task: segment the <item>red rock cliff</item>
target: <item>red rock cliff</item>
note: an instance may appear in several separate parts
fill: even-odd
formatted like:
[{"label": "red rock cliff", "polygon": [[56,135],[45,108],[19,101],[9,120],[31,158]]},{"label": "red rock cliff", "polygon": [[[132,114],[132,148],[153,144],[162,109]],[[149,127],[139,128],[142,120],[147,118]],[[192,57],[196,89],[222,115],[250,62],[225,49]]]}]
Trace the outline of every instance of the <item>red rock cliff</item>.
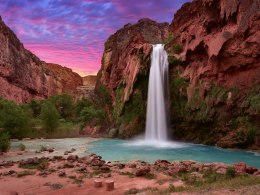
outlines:
[{"label": "red rock cliff", "polygon": [[[184,4],[181,9],[177,11],[169,28],[170,33],[174,35],[174,40],[167,44],[168,53],[173,57],[179,61],[178,65],[173,63],[171,80],[172,84],[172,115],[173,127],[176,137],[189,140],[211,144],[217,144],[223,147],[247,147],[260,148],[260,63],[260,0],[194,0],[193,2]],[[176,48],[180,48],[176,53]]]},{"label": "red rock cliff", "polygon": [[260,26],[259,0],[194,0],[193,2],[184,4],[181,9],[177,11],[169,28],[165,24],[161,24],[148,20],[142,20],[134,25],[127,25],[118,31],[107,40],[102,62],[102,67],[98,74],[97,89],[103,85],[108,89],[112,97],[113,106],[110,111],[115,121],[115,128],[119,136],[128,137],[144,131],[148,77],[149,73],[151,45],[148,43],[164,43],[169,55],[170,72],[171,124],[175,138],[208,144],[217,144],[223,147],[243,147],[260,148]]},{"label": "red rock cliff", "polygon": [[[20,103],[29,101],[34,98],[38,99],[47,98],[47,97],[65,92],[69,92],[79,85],[82,85],[82,81],[80,76],[73,72],[69,69],[56,65],[57,69],[50,68],[36,56],[29,51],[25,49],[23,45],[12,31],[11,29],[7,27],[0,17],[0,87],[0,97],[15,101]],[[65,81],[64,77],[70,79]],[[72,83],[74,84],[67,84]]]},{"label": "red rock cliff", "polygon": [[199,80],[206,82],[213,82],[224,87],[231,88],[247,89],[260,84],[260,6],[260,2],[257,0],[196,0],[191,3],[187,3],[175,14],[174,19],[170,27],[170,31],[175,37],[175,42],[183,46],[183,51],[179,56],[185,64],[185,68],[181,76],[185,77],[190,79],[189,96],[192,92],[193,86],[197,84]]}]

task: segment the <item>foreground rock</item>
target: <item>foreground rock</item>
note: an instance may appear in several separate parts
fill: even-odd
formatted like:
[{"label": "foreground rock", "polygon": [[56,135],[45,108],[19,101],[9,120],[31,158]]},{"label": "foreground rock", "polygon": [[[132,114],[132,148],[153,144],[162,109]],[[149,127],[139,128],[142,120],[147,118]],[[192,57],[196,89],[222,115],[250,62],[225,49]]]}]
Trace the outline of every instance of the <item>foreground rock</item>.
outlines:
[{"label": "foreground rock", "polygon": [[[236,177],[243,185],[243,179],[250,179],[252,183],[259,181],[260,171],[256,168],[247,165],[243,162],[236,163],[233,165],[229,165],[222,163],[202,163],[194,161],[174,161],[158,160],[151,164],[141,161],[127,162],[123,163],[119,162],[105,162],[100,155],[91,154],[91,155],[80,158],[74,155],[65,158],[61,156],[55,156],[52,158],[31,158],[16,162],[10,167],[6,167],[6,162],[0,162],[0,186],[1,192],[6,190],[8,193],[13,190],[19,194],[29,190],[30,193],[59,194],[94,194],[101,195],[111,191],[115,194],[134,193],[150,193],[150,188],[157,194],[174,192],[174,190],[180,190],[185,191],[186,187],[190,189],[199,182],[208,185],[213,182],[227,180],[229,184]],[[240,186],[236,185],[237,190],[233,190],[235,195]],[[211,179],[216,177],[216,181]],[[249,185],[248,181],[244,181]]]}]

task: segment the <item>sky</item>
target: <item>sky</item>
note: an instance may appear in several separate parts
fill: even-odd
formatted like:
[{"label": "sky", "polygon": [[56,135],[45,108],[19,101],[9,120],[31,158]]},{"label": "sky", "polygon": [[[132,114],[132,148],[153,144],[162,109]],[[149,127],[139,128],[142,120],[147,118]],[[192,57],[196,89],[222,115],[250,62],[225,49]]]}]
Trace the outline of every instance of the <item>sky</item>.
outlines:
[{"label": "sky", "polygon": [[171,22],[176,11],[180,8],[182,4],[191,0],[97,0],[0,0],[0,14],[5,23],[12,29],[27,49],[31,51],[41,59],[47,62],[59,64],[68,67],[83,76],[97,73],[101,66],[101,60],[104,47],[104,43],[109,36],[128,23],[135,23],[142,18],[149,18],[159,22]]}]

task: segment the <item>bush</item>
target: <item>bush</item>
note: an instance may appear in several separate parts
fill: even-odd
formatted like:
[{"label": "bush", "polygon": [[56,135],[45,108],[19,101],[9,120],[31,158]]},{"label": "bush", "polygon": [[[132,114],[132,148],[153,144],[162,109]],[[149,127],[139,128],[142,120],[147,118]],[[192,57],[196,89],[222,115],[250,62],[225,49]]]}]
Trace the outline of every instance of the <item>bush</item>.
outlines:
[{"label": "bush", "polygon": [[174,41],[175,38],[173,34],[171,33],[169,33],[168,37],[163,40],[163,44],[167,44],[173,41]]},{"label": "bush", "polygon": [[106,86],[102,85],[97,89],[97,90],[99,94],[100,98],[100,101],[102,105],[111,105],[111,99],[108,88]]},{"label": "bush", "polygon": [[20,151],[25,151],[26,147],[24,144],[20,143],[19,146]]},{"label": "bush", "polygon": [[105,117],[105,115],[103,111],[99,109],[92,107],[86,107],[81,111],[80,116],[80,120],[83,125],[84,125],[89,122],[92,121],[100,123],[104,123]]},{"label": "bush", "polygon": [[168,56],[168,59],[169,65],[179,65],[183,62],[182,61],[174,56]]},{"label": "bush", "polygon": [[43,126],[47,131],[48,132],[52,131],[50,130],[55,130],[59,125],[59,114],[57,110],[54,105],[50,102],[49,103],[48,101],[44,103],[42,107],[41,116]]},{"label": "bush", "polygon": [[79,117],[82,110],[86,107],[87,107],[91,106],[92,102],[90,100],[86,99],[82,99],[78,101],[77,100],[77,104],[76,102],[74,110],[76,117]]},{"label": "bush", "polygon": [[174,53],[179,54],[183,51],[183,47],[179,44],[177,44],[173,46],[173,49]]},{"label": "bush", "polygon": [[229,177],[233,177],[231,178],[235,177],[236,173],[235,169],[233,168],[229,168],[226,170],[226,175]]},{"label": "bush", "polygon": [[10,137],[8,133],[3,133],[1,134],[0,135],[0,151],[3,152],[7,152],[9,150],[10,146]]}]

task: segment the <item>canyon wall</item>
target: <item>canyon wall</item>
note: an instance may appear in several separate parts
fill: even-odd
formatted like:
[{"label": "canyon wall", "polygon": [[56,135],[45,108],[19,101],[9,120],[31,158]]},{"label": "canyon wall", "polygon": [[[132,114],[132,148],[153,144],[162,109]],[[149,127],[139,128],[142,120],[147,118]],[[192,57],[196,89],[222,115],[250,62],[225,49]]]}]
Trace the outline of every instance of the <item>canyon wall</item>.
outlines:
[{"label": "canyon wall", "polygon": [[191,3],[184,4],[180,10],[175,14],[174,19],[169,28],[169,33],[175,37],[166,46],[168,52],[171,65],[171,79],[172,119],[173,131],[176,138],[208,144],[216,144],[222,147],[260,147],[260,35],[260,1],[256,0],[234,0],[230,1],[220,0],[196,0]]},{"label": "canyon wall", "polygon": [[147,92],[150,61],[150,54],[154,43],[163,43],[169,55],[168,59],[170,66],[171,132],[175,139],[184,140],[207,144],[216,144],[223,147],[234,147],[259,149],[260,145],[260,50],[260,46],[259,0],[234,0],[230,1],[220,0],[194,0],[193,2],[184,4],[181,9],[177,11],[172,22],[169,27],[166,23],[161,24],[145,19],[134,25],[126,25],[109,38],[106,43],[102,61],[102,67],[98,75],[96,89],[104,88],[111,98],[112,108],[109,113],[114,124],[113,136],[129,137],[144,132]]},{"label": "canyon wall", "polygon": [[29,102],[33,99],[41,99],[46,98],[50,96],[73,91],[76,87],[82,85],[82,80],[80,76],[69,69],[56,65],[47,64],[43,62],[36,56],[29,51],[25,49],[23,45],[12,31],[3,21],[0,16],[0,87],[0,97],[7,99],[12,100],[19,103]]}]

